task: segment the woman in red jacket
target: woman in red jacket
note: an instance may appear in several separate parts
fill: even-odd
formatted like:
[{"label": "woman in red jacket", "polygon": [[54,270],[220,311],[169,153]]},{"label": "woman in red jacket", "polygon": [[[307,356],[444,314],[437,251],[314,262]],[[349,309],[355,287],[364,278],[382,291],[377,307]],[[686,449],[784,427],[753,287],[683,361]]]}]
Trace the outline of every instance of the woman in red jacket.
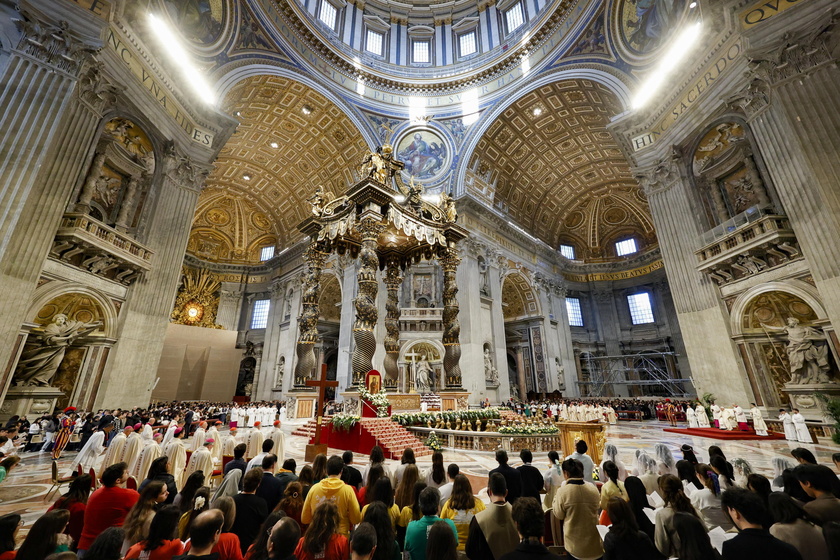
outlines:
[{"label": "woman in red jacket", "polygon": [[349,541],[346,537],[338,533],[339,519],[338,510],[335,504],[325,501],[316,508],[305,534],[299,541],[294,553],[295,557],[299,560],[346,560],[350,554]]},{"label": "woman in red jacket", "polygon": [[84,474],[75,478],[71,484],[67,493],[62,496],[47,510],[48,512],[57,509],[64,509],[70,511],[70,519],[65,531],[73,540],[73,549],[77,546],[81,536],[84,523],[84,518],[86,506],[92,485],[92,477],[88,474]]}]

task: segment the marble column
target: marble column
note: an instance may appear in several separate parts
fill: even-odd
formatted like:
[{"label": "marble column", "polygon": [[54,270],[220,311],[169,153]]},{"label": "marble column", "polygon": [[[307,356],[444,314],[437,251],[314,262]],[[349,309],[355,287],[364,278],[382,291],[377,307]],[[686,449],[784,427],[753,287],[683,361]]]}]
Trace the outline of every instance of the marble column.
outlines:
[{"label": "marble column", "polygon": [[119,231],[126,232],[130,227],[136,202],[136,198],[139,193],[139,187],[142,180],[140,176],[132,176],[129,181],[125,194],[122,200],[116,221],[115,226]]},{"label": "marble column", "polygon": [[143,279],[133,284],[120,315],[121,333],[107,364],[105,374],[95,400],[97,408],[108,407],[129,407],[148,402],[157,371],[166,331],[181,275],[181,267],[192,221],[184,218],[194,214],[199,194],[209,170],[207,166],[199,164],[181,153],[175,145],[170,144],[163,159],[163,170],[157,186],[158,198],[150,217],[147,239],[143,241],[154,253],[154,263],[152,269],[144,274]]},{"label": "marble column", "polygon": [[704,228],[692,202],[692,187],[687,177],[687,167],[679,153],[671,152],[648,168],[636,169],[636,176],[647,195],[688,357],[690,361],[697,393],[711,392],[721,398],[724,394],[733,401],[747,403],[753,400],[743,365],[737,357],[737,351],[730,337],[729,319],[715,287],[708,278],[697,270],[696,252]]},{"label": "marble column", "polygon": [[462,388],[462,378],[460,365],[461,351],[460,341],[459,306],[457,295],[459,290],[457,282],[457,270],[461,260],[455,247],[448,247],[443,255],[438,258],[444,275],[443,296],[443,335],[442,340],[445,349],[444,364],[445,388]]},{"label": "marble column", "polygon": [[836,242],[840,234],[840,96],[840,75],[836,53],[840,39],[835,20],[824,32],[810,36],[785,36],[784,42],[761,53],[750,53],[754,62],[752,80],[746,88],[731,98],[731,103],[744,111],[781,202],[794,230],[832,324],[840,326],[840,245]]},{"label": "marble column", "polygon": [[385,320],[386,336],[384,342],[384,346],[386,354],[384,361],[384,374],[386,380],[396,385],[399,377],[399,372],[397,363],[400,347],[400,336],[399,321],[401,313],[399,303],[399,292],[403,279],[398,262],[394,260],[387,263],[386,275],[384,281],[387,290],[386,313]]},{"label": "marble column", "polygon": [[[99,122],[105,112],[116,103],[118,91],[103,76],[98,65],[88,56],[93,47],[70,35],[69,30],[44,21],[21,24],[23,35],[17,46],[10,49],[11,54],[0,79],[0,130],[4,131],[0,149],[0,287],[0,348],[4,349],[3,364],[10,358],[22,324],[34,317],[27,317],[31,294],[36,288],[39,275],[52,243],[56,228],[78,178],[84,173]],[[0,383],[1,399],[9,382],[8,375]],[[90,37],[92,44],[98,44],[98,38]]]},{"label": "marble column", "polygon": [[363,383],[364,377],[373,367],[373,359],[377,349],[376,337],[374,333],[379,316],[377,302],[379,287],[377,277],[378,258],[376,253],[378,236],[383,227],[376,218],[365,218],[357,226],[361,239],[361,246],[359,254],[360,265],[358,273],[358,294],[355,301],[356,318],[353,329],[353,336],[355,344],[352,356],[352,366],[353,376],[352,381],[354,385]]},{"label": "marble column", "polygon": [[242,285],[237,282],[221,282],[220,299],[216,319],[216,323],[228,330],[238,330],[239,319],[241,312],[243,292]]},{"label": "marble column", "polygon": [[326,255],[321,244],[313,239],[305,255],[306,263],[306,270],[304,277],[302,300],[302,309],[298,321],[299,332],[296,347],[297,358],[294,371],[294,383],[303,385],[306,379],[311,378],[316,370],[317,362],[314,352],[314,348],[319,339],[317,324],[319,316],[319,301],[321,290],[321,272],[325,262]]}]

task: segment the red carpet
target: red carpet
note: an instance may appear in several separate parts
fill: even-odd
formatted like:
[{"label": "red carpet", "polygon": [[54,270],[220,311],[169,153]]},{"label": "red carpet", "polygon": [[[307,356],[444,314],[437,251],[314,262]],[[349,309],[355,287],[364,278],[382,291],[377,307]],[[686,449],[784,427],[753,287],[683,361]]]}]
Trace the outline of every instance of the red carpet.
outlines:
[{"label": "red carpet", "polygon": [[785,440],[784,435],[776,432],[768,431],[768,436],[759,436],[753,430],[747,431],[729,431],[712,428],[664,428],[664,432],[669,432],[720,440]]}]

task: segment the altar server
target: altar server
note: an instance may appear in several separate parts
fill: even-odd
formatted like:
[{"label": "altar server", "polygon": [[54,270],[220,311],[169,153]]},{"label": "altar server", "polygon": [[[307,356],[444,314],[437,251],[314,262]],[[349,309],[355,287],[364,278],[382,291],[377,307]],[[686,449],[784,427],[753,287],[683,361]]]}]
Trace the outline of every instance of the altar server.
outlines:
[{"label": "altar server", "polygon": [[792,421],[796,431],[796,440],[805,443],[813,443],[811,435],[806,424],[804,416],[800,413],[798,409],[793,409]]},{"label": "altar server", "polygon": [[791,441],[797,441],[796,433],[796,429],[794,426],[792,416],[785,409],[780,409],[780,412],[778,418],[783,424],[784,431],[785,435],[785,439]]}]

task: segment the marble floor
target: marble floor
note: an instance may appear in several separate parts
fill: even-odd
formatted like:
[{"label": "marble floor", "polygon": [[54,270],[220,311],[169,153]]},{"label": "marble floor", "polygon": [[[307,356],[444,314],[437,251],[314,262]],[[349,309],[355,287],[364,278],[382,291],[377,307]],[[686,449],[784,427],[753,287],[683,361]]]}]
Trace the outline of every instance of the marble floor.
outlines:
[{"label": "marble floor", "polygon": [[[626,464],[631,465],[635,449],[652,450],[655,444],[662,442],[669,446],[677,459],[681,458],[680,446],[685,443],[692,445],[701,461],[708,458],[708,446],[718,444],[730,460],[741,457],[747,459],[755,471],[771,477],[772,473],[771,459],[780,456],[790,458],[790,450],[802,444],[780,440],[766,441],[716,441],[711,439],[664,432],[667,423],[652,421],[648,422],[625,422],[608,428],[608,441],[617,445],[620,451],[620,457]],[[21,514],[25,522],[24,532],[50,505],[44,498],[50,487],[50,455],[46,453],[24,453],[20,464],[0,486],[0,515],[15,512]],[[487,474],[496,465],[492,452],[444,450],[444,464],[457,463],[463,472],[469,476],[479,496],[485,497],[484,487]],[[304,464],[304,451],[307,441],[301,437],[291,435],[291,431],[304,422],[290,420],[284,424],[287,445],[286,457],[296,458],[299,467]],[[812,451],[820,463],[833,467],[831,454],[840,450],[829,438],[823,438],[818,443],[802,445]],[[59,462],[59,473],[67,475],[74,453],[67,453]],[[548,468],[547,456],[535,457],[534,465],[542,469]],[[430,458],[418,459],[418,466],[425,468],[431,464]],[[367,456],[357,456],[356,462],[363,465],[367,462]],[[511,464],[517,466],[518,457],[511,457]],[[330,454],[344,451],[331,449]],[[57,492],[50,502],[57,497]]]}]

